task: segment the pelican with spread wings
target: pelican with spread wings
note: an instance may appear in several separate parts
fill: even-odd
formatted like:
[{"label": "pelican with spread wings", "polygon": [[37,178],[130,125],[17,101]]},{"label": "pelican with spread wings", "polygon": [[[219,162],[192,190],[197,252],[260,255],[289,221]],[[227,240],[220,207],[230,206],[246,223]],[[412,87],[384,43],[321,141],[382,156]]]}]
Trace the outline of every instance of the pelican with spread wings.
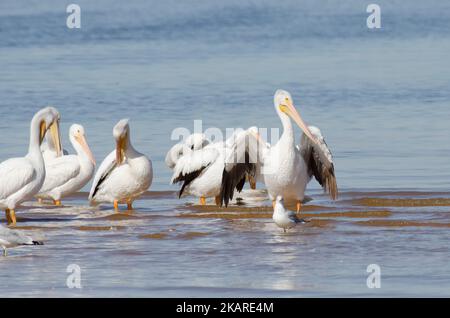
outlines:
[{"label": "pelican with spread wings", "polygon": [[[295,108],[290,94],[283,90],[279,90],[275,93],[274,100],[275,109],[283,125],[283,132],[278,142],[274,145],[270,146],[263,141],[260,135],[251,130],[237,138],[227,157],[223,172],[220,196],[221,204],[228,205],[234,194],[235,189],[238,189],[247,175],[254,176],[266,185],[273,206],[278,195],[287,200],[295,200],[297,204],[297,212],[300,212],[302,202],[307,184],[314,176],[319,183],[330,195],[331,199],[336,199],[338,195],[338,190],[334,170],[334,165],[330,151],[319,129],[315,127],[306,125]],[[300,127],[303,132],[301,144],[296,147],[294,132],[291,119]]]},{"label": "pelican with spread wings", "polygon": [[[194,134],[190,136],[197,135],[194,142],[188,139],[185,144],[180,144],[174,146],[169,153],[173,152],[178,155],[176,162],[173,166],[173,174],[171,182],[174,184],[179,183],[183,183],[179,192],[180,197],[185,193],[199,197],[200,205],[206,205],[206,198],[214,197],[216,205],[220,205],[220,194],[222,179],[222,174],[224,167],[226,154],[239,136],[245,135],[250,131],[257,131],[257,127],[252,127],[247,130],[236,130],[232,136],[226,140],[212,143],[210,142],[205,143],[206,139],[202,138],[202,134]],[[241,191],[247,178],[253,190],[255,185],[251,176],[245,175],[243,182],[236,186]],[[175,147],[181,151],[177,152]],[[186,145],[192,145],[190,148]]]}]

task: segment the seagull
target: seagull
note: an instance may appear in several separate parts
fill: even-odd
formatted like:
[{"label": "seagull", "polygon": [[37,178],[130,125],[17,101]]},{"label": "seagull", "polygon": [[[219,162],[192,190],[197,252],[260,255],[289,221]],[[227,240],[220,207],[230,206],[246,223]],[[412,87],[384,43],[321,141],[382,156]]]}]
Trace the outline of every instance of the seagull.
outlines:
[{"label": "seagull", "polygon": [[29,245],[42,245],[45,243],[38,241],[34,240],[20,231],[6,228],[0,225],[0,245],[3,250],[3,256],[7,256],[7,248],[11,248],[20,246]]},{"label": "seagull", "polygon": [[284,206],[284,201],[282,196],[278,194],[275,204],[274,208],[273,219],[277,226],[283,229],[285,233],[289,229],[295,226],[300,223],[306,223],[306,221],[302,219],[298,218],[297,214],[292,211],[287,211]]},{"label": "seagull", "polygon": [[138,152],[132,145],[131,141],[129,119],[122,119],[116,125],[113,130],[113,135],[116,142],[116,149],[106,157],[96,173],[89,197],[89,201],[94,205],[105,202],[114,204],[114,210],[119,211],[119,203],[127,203],[128,210],[132,210],[132,203],[151,186],[153,178],[152,161],[143,154]]}]

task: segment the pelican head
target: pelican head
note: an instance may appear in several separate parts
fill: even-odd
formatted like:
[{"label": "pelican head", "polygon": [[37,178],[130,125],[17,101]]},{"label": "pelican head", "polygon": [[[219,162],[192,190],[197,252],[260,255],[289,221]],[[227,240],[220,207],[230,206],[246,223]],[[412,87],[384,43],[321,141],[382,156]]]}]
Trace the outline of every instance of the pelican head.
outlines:
[{"label": "pelican head", "polygon": [[209,144],[209,142],[204,133],[193,133],[187,137],[184,144],[192,150],[197,150],[201,149]]},{"label": "pelican head", "polygon": [[47,107],[37,112],[33,119],[39,121],[39,146],[41,145],[48,130],[49,131],[54,145],[55,145],[57,156],[60,156],[62,152],[61,140],[60,135],[59,125],[60,119],[60,115],[58,111],[53,107]]},{"label": "pelican head", "polygon": [[254,126],[253,126],[248,129],[248,132],[254,136],[257,140],[263,144],[268,148],[271,148],[270,143],[266,142],[262,137],[258,127]]},{"label": "pelican head", "polygon": [[254,126],[251,127],[247,130],[254,135],[257,136],[255,135],[259,135],[259,131],[258,127]]},{"label": "pelican head", "polygon": [[249,130],[246,130],[258,140],[258,141],[263,142],[264,142],[260,134],[258,127],[254,126],[251,127],[247,129]]},{"label": "pelican head", "polygon": [[289,116],[300,128],[305,134],[307,136],[315,143],[317,143],[315,138],[297,111],[293,103],[293,100],[289,92],[282,90],[277,90],[274,96],[274,104],[277,112],[281,117],[285,115]]},{"label": "pelican head", "polygon": [[70,128],[69,132],[69,136],[73,144],[75,144],[79,145],[93,164],[96,165],[96,163],[93,155],[87,142],[84,127],[78,124],[73,124]]},{"label": "pelican head", "polygon": [[121,119],[116,125],[113,130],[113,135],[116,141],[116,161],[118,165],[120,165],[124,162],[125,156],[126,151],[129,145],[129,136],[130,132],[129,123],[129,119]]},{"label": "pelican head", "polygon": [[255,137],[259,139],[261,141],[262,141],[261,134],[260,135],[258,127],[254,126],[253,126],[246,130]]}]

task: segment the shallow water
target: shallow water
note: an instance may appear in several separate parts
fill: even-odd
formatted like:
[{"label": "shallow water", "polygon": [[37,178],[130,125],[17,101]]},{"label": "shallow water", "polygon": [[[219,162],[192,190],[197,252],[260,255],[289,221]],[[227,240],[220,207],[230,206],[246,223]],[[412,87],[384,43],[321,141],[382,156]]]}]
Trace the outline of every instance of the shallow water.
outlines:
[{"label": "shallow water", "polygon": [[[106,207],[99,210],[88,208],[84,193],[65,200],[65,209],[25,205],[18,213],[21,228],[45,239],[46,246],[11,250],[8,258],[0,258],[1,296],[327,296],[432,296],[450,296],[450,274],[448,242],[450,160],[450,59],[450,3],[442,1],[377,1],[382,9],[382,30],[370,32],[365,26],[365,4],[355,0],[342,3],[330,1],[182,1],[153,2],[141,0],[121,2],[78,0],[82,10],[82,30],[68,30],[65,26],[66,12],[58,0],[8,1],[0,2],[0,160],[24,154],[28,141],[28,122],[36,110],[51,103],[62,112],[63,144],[70,149],[66,132],[73,122],[84,124],[93,153],[99,162],[114,146],[110,130],[120,118],[131,117],[133,144],[152,158],[156,175],[150,193],[137,203],[137,211],[116,215]],[[166,151],[175,142],[169,139],[175,127],[193,128],[194,119],[203,119],[203,127],[281,127],[272,107],[272,96],[277,87],[291,91],[304,120],[321,128],[335,157],[338,183],[342,193],[338,202],[330,202],[312,182],[306,193],[314,199],[303,207],[308,223],[284,235],[270,220],[271,208],[263,193],[246,193],[245,204],[225,209],[196,207],[194,198],[176,199],[176,187],[169,185],[170,173],[163,161]],[[67,265],[78,264],[82,270],[82,290],[66,288]],[[375,262],[382,269],[382,289],[368,289],[366,267]]]},{"label": "shallow water", "polygon": [[[46,245],[10,250],[10,256],[0,259],[0,276],[4,296],[138,296],[195,296],[334,296],[449,296],[450,276],[448,269],[450,213],[449,193],[416,195],[392,192],[385,194],[365,192],[342,193],[340,202],[332,203],[319,192],[313,192],[315,200],[304,205],[303,215],[309,222],[285,233],[275,226],[271,219],[271,209],[264,190],[243,190],[241,205],[227,209],[210,206],[204,207],[196,205],[189,199],[178,200],[173,192],[150,192],[141,199],[134,212],[122,211],[119,215],[107,208],[98,209],[83,207],[84,201],[77,197],[67,200],[63,208],[31,206],[19,215],[19,228],[45,241]],[[81,268],[82,290],[68,289],[66,267],[75,263]],[[366,284],[367,274],[366,269],[369,264],[378,264],[381,269],[381,289],[368,289]],[[388,204],[382,206],[378,203],[384,201]],[[411,205],[411,198],[418,204]]]}]

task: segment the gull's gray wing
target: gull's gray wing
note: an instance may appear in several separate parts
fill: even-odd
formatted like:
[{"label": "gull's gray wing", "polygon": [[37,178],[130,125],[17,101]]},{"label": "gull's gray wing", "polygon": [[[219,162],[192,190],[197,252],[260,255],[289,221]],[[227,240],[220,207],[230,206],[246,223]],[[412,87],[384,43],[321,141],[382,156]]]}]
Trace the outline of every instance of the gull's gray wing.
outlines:
[{"label": "gull's gray wing", "polygon": [[31,237],[26,235],[22,232],[18,230],[14,230],[0,226],[0,240],[2,240],[8,242],[13,245],[43,245],[43,243],[38,241],[33,240]]}]

